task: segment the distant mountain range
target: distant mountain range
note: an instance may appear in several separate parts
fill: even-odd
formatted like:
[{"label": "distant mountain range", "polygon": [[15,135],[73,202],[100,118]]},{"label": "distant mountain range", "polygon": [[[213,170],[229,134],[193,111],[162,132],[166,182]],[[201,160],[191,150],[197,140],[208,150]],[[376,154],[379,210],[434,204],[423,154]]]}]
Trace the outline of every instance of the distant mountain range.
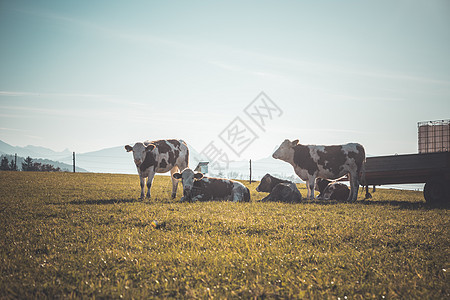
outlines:
[{"label": "distant mountain range", "polygon": [[0,140],[0,154],[10,154],[12,155],[17,154],[18,156],[25,157],[29,156],[33,158],[44,158],[54,160],[58,160],[65,157],[72,155],[72,153],[67,149],[61,152],[57,152],[47,148],[29,145],[25,147],[12,146]]},{"label": "distant mountain range", "polygon": [[[76,153],[76,172],[112,173],[129,174],[138,174],[133,161],[133,157],[131,153],[127,153],[123,145],[115,147],[103,149],[96,151],[84,153]],[[61,152],[57,152],[47,148],[36,146],[19,147],[10,145],[0,140],[0,156],[6,156],[10,162],[17,152],[18,158],[17,164],[20,169],[23,159],[29,156],[36,162],[43,164],[49,164],[71,172],[73,169],[72,158],[73,160],[72,152],[67,149]],[[259,180],[267,173],[279,178],[287,179],[296,182],[302,182],[295,173],[291,165],[282,161],[274,159],[270,156],[265,158],[252,161],[252,180]],[[249,160],[231,161],[227,170],[219,170],[214,168],[214,163],[210,163],[208,175],[213,176],[224,177],[232,179],[249,179]],[[190,166],[193,170],[197,165],[199,161],[207,161],[207,159],[202,155],[192,146],[188,145],[190,152]],[[411,184],[409,185],[397,185],[389,187],[414,190],[419,189],[423,189],[423,184]],[[373,156],[368,153],[367,157]]]},{"label": "distant mountain range", "polygon": [[[76,153],[75,164],[78,172],[138,174],[131,153],[127,153],[123,145],[115,147],[103,149],[96,151],[84,153]],[[53,165],[62,169],[72,170],[72,152],[67,149],[61,152],[57,152],[47,148],[35,146],[18,147],[10,145],[0,140],[0,154],[13,156],[16,152],[19,157],[25,157],[30,156],[36,162],[44,163]],[[269,157],[252,161],[252,180],[260,180],[267,172],[277,177],[290,179],[300,182],[293,170],[292,166],[282,161]],[[208,175],[213,176],[242,179],[249,179],[249,161],[234,161],[229,163],[228,169],[217,170],[212,162],[210,165]],[[190,152],[190,167],[195,168],[199,161],[209,161],[193,147],[188,145]],[[19,160],[18,165],[20,166]]]},{"label": "distant mountain range", "polygon": [[[57,161],[51,160],[50,159],[34,158],[32,156],[33,163],[47,164],[51,165],[56,168],[59,167],[62,171],[69,172],[73,172],[73,166],[72,164],[68,164]],[[26,157],[18,156],[17,157],[17,166],[18,170],[21,170],[22,165],[25,161]],[[5,156],[8,160],[10,162],[15,160],[15,155],[6,154],[0,153],[1,160]],[[76,166],[76,172],[88,172],[88,171],[82,168]]]}]

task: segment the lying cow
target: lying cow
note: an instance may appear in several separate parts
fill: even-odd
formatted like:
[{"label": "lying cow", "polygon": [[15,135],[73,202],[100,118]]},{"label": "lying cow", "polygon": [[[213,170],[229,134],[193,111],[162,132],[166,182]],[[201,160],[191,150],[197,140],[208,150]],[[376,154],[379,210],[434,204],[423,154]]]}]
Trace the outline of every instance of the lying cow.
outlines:
[{"label": "lying cow", "polygon": [[350,193],[348,186],[342,183],[326,179],[320,178],[316,178],[316,185],[315,189],[320,193],[316,199],[323,200],[331,200],[346,201]]},{"label": "lying cow", "polygon": [[271,174],[267,174],[262,178],[260,183],[256,189],[259,192],[266,192],[271,193],[260,201],[276,201],[293,203],[294,202],[299,202],[302,200],[302,196],[294,182],[279,179],[270,175]]},{"label": "lying cow", "polygon": [[315,181],[316,178],[336,179],[348,174],[351,188],[347,201],[356,201],[359,187],[359,176],[361,172],[364,179],[365,151],[362,145],[355,143],[351,143],[343,145],[328,146],[314,145],[305,145],[299,144],[298,140],[291,142],[287,138],[273,154],[273,158],[282,160],[291,164],[294,168],[294,170],[299,177],[306,182],[307,188],[307,199],[314,199]]},{"label": "lying cow", "polygon": [[231,180],[207,177],[199,172],[194,173],[191,169],[187,168],[180,173],[175,173],[172,175],[174,179],[179,179],[182,181],[183,189],[183,195],[181,201],[187,201],[191,202],[196,201],[221,200],[243,201],[247,202],[250,201],[250,193],[247,187],[245,187],[242,183]]},{"label": "lying cow", "polygon": [[[136,165],[140,178],[141,194],[139,199],[144,199],[145,179],[147,176],[147,186],[148,190],[146,195],[147,199],[151,197],[151,187],[155,173],[164,173],[170,171],[171,175],[176,172],[184,169],[188,167],[189,153],[188,147],[184,141],[180,140],[168,139],[170,140],[145,141],[144,143],[138,142],[132,147],[126,144],[125,148],[127,152],[133,152],[134,161]],[[177,188],[178,184],[178,180],[172,178],[172,198],[176,197]]]}]

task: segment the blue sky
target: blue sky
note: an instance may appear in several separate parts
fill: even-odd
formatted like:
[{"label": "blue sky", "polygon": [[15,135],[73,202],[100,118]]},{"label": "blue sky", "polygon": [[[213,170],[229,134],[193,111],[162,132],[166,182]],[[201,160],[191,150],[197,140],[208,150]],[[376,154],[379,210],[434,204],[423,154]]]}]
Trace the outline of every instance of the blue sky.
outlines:
[{"label": "blue sky", "polygon": [[[213,141],[233,158],[233,154],[218,136],[237,116],[259,136],[242,154],[240,158],[259,158],[267,156],[286,138],[297,139],[306,144],[334,144],[358,142],[364,145],[367,153],[374,155],[417,152],[417,121],[450,119],[450,1],[392,1],[0,1],[0,139],[13,145],[39,145],[60,151],[66,148],[81,153],[150,139],[169,138],[182,138],[200,151]],[[261,131],[243,111],[262,91],[282,110],[281,116],[273,116]]]}]

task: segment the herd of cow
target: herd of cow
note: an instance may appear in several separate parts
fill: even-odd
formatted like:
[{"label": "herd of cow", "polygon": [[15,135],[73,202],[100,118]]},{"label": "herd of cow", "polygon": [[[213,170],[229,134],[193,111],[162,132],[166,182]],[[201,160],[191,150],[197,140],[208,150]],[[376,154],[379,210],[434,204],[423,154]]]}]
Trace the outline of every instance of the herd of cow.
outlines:
[{"label": "herd of cow", "polygon": [[[329,200],[333,199],[351,202],[356,201],[360,183],[364,184],[365,164],[365,150],[360,144],[354,143],[330,146],[312,145],[301,145],[298,140],[292,141],[286,139],[273,154],[273,158],[282,160],[292,165],[296,174],[307,184],[307,199],[314,200],[314,190],[320,191],[317,199]],[[133,152],[133,156],[140,178],[141,193],[139,198],[144,199],[145,185],[147,185],[147,198],[151,198],[151,187],[155,173],[162,173],[171,172],[172,184],[172,198],[176,197],[178,183],[180,179],[183,187],[183,194],[182,201],[230,200],[235,201],[250,201],[250,193],[247,187],[237,181],[227,179],[207,177],[199,172],[195,172],[189,168],[189,149],[183,140],[168,139],[154,141],[138,142],[133,146],[125,145],[126,152]],[[302,196],[294,183],[276,178],[267,173],[262,179],[256,191],[270,193],[261,201],[299,202],[302,200]],[[350,187],[335,180],[347,176],[350,183]]]}]

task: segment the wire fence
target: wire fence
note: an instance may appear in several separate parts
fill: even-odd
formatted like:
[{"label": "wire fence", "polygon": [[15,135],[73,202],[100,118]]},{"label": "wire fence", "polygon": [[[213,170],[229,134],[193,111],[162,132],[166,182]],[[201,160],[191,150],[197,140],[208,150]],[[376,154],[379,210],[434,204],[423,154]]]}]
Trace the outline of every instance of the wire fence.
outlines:
[{"label": "wire fence", "polygon": [[[126,153],[123,155],[75,154],[75,165],[77,172],[109,173],[126,174],[136,174],[138,173],[132,157]],[[252,178],[253,181],[258,181],[267,173],[279,178],[290,180],[298,183],[303,182],[295,173],[293,169],[289,164],[279,161],[264,160],[263,162],[258,160],[252,160],[251,166]],[[209,176],[218,176],[231,179],[250,180],[250,167],[247,161],[231,162],[229,168],[220,170],[210,169]],[[17,157],[17,167],[20,171],[21,164],[27,156],[31,157],[33,161],[51,164],[58,166],[63,170],[71,172],[73,169],[73,156],[54,155],[50,154],[42,158],[37,158],[33,157],[33,153],[30,152],[28,156],[23,154]],[[414,190],[423,190],[423,184],[410,184],[406,185],[396,185],[384,186],[390,188]],[[2,154],[0,159],[6,156],[10,160],[14,158],[14,155]],[[190,162],[191,168],[194,168],[194,162]],[[171,175],[167,172],[162,175]]]}]

